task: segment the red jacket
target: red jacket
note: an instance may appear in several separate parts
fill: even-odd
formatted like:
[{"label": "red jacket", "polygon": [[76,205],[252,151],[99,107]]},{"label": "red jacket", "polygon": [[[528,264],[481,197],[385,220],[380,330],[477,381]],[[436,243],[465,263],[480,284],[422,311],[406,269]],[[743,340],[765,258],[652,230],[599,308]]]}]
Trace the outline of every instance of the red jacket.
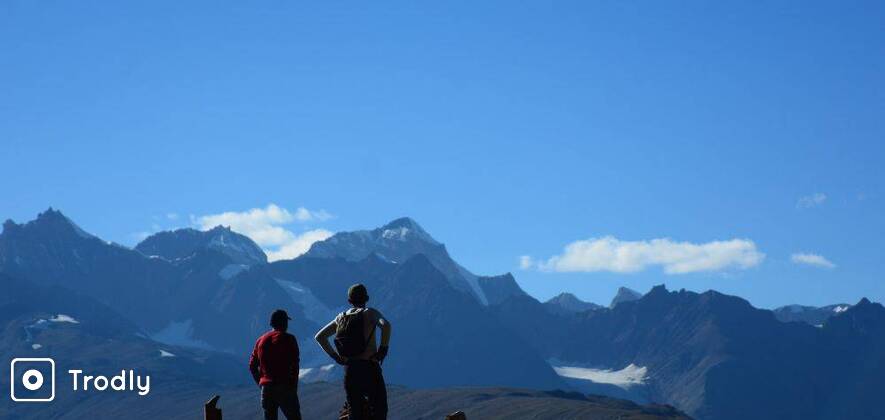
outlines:
[{"label": "red jacket", "polygon": [[300,359],[298,344],[294,336],[286,332],[274,330],[264,334],[257,340],[249,362],[249,369],[254,379],[259,385],[274,384],[280,384],[297,385]]}]

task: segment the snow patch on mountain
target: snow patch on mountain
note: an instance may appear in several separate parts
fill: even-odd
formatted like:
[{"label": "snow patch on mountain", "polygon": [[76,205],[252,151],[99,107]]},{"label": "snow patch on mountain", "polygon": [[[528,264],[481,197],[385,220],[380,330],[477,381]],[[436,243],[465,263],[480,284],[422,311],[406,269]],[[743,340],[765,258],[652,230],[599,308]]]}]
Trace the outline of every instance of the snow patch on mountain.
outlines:
[{"label": "snow patch on mountain", "polygon": [[406,227],[401,227],[394,229],[387,229],[382,232],[382,237],[385,239],[392,239],[396,240],[405,241],[407,236],[410,231],[410,229]]},{"label": "snow patch on mountain", "polygon": [[68,315],[62,314],[58,314],[58,315],[49,319],[48,321],[52,322],[61,323],[66,323],[79,324],[80,322],[72,317]]},{"label": "snow patch on mountain", "polygon": [[554,371],[560,376],[566,378],[586,380],[597,383],[614,385],[625,390],[638,385],[644,385],[647,378],[648,368],[631,364],[619,370],[605,369],[598,369],[567,366],[553,366]]},{"label": "snow patch on mountain", "polygon": [[[48,329],[53,324],[79,324],[79,321],[68,315],[63,314],[59,314],[48,319],[37,319],[32,323],[23,327],[25,332],[25,338],[26,342],[32,342],[34,338],[34,332]],[[40,347],[33,348],[36,349],[43,346],[36,344]]]},{"label": "snow patch on mountain", "polygon": [[176,355],[172,353],[165,350],[160,349],[159,351],[160,355],[161,358],[165,358],[176,357]]},{"label": "snow patch on mountain", "polygon": [[276,278],[275,280],[279,286],[285,290],[291,299],[302,307],[306,318],[320,325],[324,325],[334,318],[337,312],[329,308],[324,304],[312,293],[310,289],[297,282]]},{"label": "snow patch on mountain", "polygon": [[219,275],[222,279],[227,280],[248,269],[250,266],[243,264],[229,264],[223,268],[219,271]]},{"label": "snow patch on mountain", "polygon": [[393,264],[397,264],[398,262],[394,260],[389,258],[382,254],[376,253],[371,254],[383,261],[386,262]]},{"label": "snow patch on mountain", "polygon": [[209,350],[215,350],[212,346],[205,342],[193,338],[193,321],[189,319],[181,322],[171,322],[165,327],[159,331],[151,335],[150,338],[160,343],[177,346],[190,347]]},{"label": "snow patch on mountain", "polygon": [[851,307],[848,306],[837,306],[833,308],[833,311],[838,314],[846,311]]}]

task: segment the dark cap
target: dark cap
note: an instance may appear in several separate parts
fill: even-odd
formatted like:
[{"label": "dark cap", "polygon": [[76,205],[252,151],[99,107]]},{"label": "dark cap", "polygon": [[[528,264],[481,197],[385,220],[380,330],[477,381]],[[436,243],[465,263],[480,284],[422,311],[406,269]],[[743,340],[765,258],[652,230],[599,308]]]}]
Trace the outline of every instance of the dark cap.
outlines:
[{"label": "dark cap", "polygon": [[348,289],[348,301],[355,304],[362,304],[368,301],[369,296],[368,295],[366,287],[362,284],[358,283],[359,284],[355,284]]},{"label": "dark cap", "polygon": [[281,309],[278,309],[273,312],[271,316],[270,323],[271,326],[276,326],[281,325],[285,323],[289,320],[291,320],[286,311]]}]

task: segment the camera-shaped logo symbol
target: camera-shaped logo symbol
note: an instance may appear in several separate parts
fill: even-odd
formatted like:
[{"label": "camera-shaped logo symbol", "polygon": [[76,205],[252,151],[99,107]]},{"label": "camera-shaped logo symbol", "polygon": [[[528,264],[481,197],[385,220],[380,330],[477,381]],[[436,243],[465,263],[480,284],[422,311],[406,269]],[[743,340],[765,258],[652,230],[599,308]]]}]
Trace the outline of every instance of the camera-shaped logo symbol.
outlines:
[{"label": "camera-shaped logo symbol", "polygon": [[10,364],[10,395],[12,400],[18,402],[49,402],[55,399],[55,361],[50,358],[14,358]]}]

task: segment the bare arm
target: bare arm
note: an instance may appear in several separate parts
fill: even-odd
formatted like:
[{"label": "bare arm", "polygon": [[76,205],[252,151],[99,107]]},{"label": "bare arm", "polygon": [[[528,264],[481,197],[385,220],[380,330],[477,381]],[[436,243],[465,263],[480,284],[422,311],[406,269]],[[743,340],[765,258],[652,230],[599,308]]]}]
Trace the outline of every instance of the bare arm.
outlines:
[{"label": "bare arm", "polygon": [[377,323],[381,328],[381,342],[379,347],[372,359],[378,362],[379,364],[383,362],[388,353],[388,348],[391,336],[391,323],[380,312],[376,311],[378,319]]},{"label": "bare arm", "polygon": [[391,323],[382,315],[379,319],[378,323],[381,328],[381,341],[380,345],[384,347],[388,347],[390,342],[391,334]]},{"label": "bare arm", "polygon": [[338,363],[342,364],[347,360],[339,355],[329,342],[329,338],[336,332],[337,325],[336,320],[333,320],[315,334],[315,339],[328,356]]}]

